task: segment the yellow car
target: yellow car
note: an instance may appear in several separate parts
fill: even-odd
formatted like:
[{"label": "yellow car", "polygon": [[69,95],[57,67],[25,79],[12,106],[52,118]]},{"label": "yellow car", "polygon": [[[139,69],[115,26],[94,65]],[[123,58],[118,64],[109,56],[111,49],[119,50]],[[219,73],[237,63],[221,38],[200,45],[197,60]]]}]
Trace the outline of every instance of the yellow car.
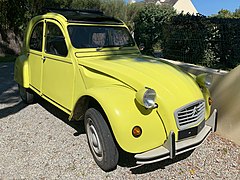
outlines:
[{"label": "yellow car", "polygon": [[83,10],[49,9],[46,14],[34,17],[28,24],[22,51],[15,64],[15,73],[14,77],[19,86],[20,95],[25,103],[32,103],[35,95],[39,95],[69,115],[69,120],[83,120],[91,152],[96,163],[105,171],[110,171],[116,168],[119,158],[119,150],[133,154],[137,164],[147,164],[157,162],[169,158],[173,159],[177,155],[194,149],[201,144],[211,131],[215,131],[216,119],[216,109],[210,117],[212,101],[207,87],[211,84],[211,77],[205,73],[198,76],[184,73],[179,69],[158,59],[141,55],[139,50],[126,25],[120,20],[107,16],[100,12]]}]

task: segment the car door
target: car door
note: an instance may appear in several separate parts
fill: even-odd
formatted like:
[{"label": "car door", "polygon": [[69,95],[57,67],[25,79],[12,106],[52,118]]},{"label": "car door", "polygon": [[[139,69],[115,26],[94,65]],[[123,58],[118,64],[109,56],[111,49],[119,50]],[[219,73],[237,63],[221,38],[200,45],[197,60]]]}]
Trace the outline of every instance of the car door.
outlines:
[{"label": "car door", "polygon": [[42,60],[43,56],[42,52],[43,46],[43,37],[44,23],[45,22],[41,21],[37,23],[33,29],[32,33],[30,37],[29,46],[28,61],[29,59],[29,76],[30,86],[38,92],[40,93],[41,91],[42,80],[41,82],[42,74]]},{"label": "car door", "polygon": [[73,90],[74,72],[74,67],[72,61],[68,52],[68,46],[65,38],[63,29],[59,23],[53,20],[46,20],[45,41],[45,50],[43,58],[43,65],[42,88],[42,92],[44,96],[45,96],[55,103],[62,107],[69,112],[72,107]]}]

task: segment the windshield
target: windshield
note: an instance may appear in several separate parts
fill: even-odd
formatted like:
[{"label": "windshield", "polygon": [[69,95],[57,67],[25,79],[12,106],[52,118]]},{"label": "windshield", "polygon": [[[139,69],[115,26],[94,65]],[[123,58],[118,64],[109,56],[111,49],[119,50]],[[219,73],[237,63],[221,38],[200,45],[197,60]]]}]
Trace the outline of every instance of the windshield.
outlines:
[{"label": "windshield", "polygon": [[110,47],[131,47],[135,45],[135,44],[132,37],[129,32],[125,27],[115,27],[95,26],[86,26],[70,25],[72,26],[68,26],[68,29],[70,37],[72,44],[75,48],[89,48]]}]

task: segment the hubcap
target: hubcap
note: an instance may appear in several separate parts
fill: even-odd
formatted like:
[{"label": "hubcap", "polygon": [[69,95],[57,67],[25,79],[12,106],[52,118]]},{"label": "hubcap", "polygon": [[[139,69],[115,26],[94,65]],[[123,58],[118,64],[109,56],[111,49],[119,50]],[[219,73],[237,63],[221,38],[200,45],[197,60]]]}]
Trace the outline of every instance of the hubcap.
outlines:
[{"label": "hubcap", "polygon": [[88,118],[87,121],[87,129],[86,127],[89,142],[90,146],[91,149],[94,154],[94,155],[100,162],[103,158],[103,152],[101,143],[95,127],[94,126],[94,125],[91,118]]}]

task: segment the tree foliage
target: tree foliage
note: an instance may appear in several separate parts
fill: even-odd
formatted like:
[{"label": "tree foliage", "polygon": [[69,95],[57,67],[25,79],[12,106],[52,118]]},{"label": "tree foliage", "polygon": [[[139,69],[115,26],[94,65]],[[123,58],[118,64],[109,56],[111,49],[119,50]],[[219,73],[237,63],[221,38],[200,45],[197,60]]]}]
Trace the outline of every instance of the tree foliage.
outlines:
[{"label": "tree foliage", "polygon": [[124,21],[128,26],[131,31],[134,31],[135,30],[135,26],[134,21],[138,15],[141,10],[142,12],[143,7],[144,9],[144,4],[142,3],[132,3],[127,5],[126,19],[124,19]]},{"label": "tree foliage", "polygon": [[237,8],[233,14],[234,17],[236,18],[240,18],[240,7],[238,8]]},{"label": "tree foliage", "polygon": [[[69,0],[69,3],[64,6],[66,7],[70,7],[76,9],[90,9],[99,10],[101,6],[101,0]],[[60,1],[62,0],[58,0]]]},{"label": "tree foliage", "polygon": [[215,17],[222,18],[232,18],[233,16],[232,12],[228,10],[224,9],[221,9]]},{"label": "tree foliage", "polygon": [[13,0],[0,0],[0,29],[3,34],[5,30],[10,29],[14,29],[15,33],[18,34],[23,35],[24,29],[31,18],[37,15],[42,14],[42,8],[45,7],[61,8],[84,9],[90,9],[99,10],[103,11],[106,15],[112,16],[120,19],[124,21],[129,27],[132,32],[134,29],[134,23],[133,21],[139,11],[144,5],[143,3],[126,4],[124,0],[17,0],[19,1]]},{"label": "tree foliage", "polygon": [[112,16],[114,16],[123,20],[126,19],[126,13],[127,7],[124,1],[125,0],[102,0],[101,10],[107,15]]},{"label": "tree foliage", "polygon": [[176,15],[176,12],[173,7],[164,5],[160,6],[152,4],[146,4],[140,11],[138,15],[135,19],[135,37],[137,44],[144,43],[145,47],[146,54],[151,54],[153,51],[153,47],[157,45],[157,44],[161,44],[161,42],[163,39],[163,25],[170,21],[172,17]]},{"label": "tree foliage", "polygon": [[163,44],[163,53],[165,58],[187,62],[195,64],[199,64],[210,67],[223,68],[233,68],[240,64],[240,53],[239,49],[240,45],[240,35],[239,31],[240,25],[240,19],[230,18],[221,18],[217,17],[213,18],[208,18],[203,16],[179,15],[174,17],[170,23],[165,27],[165,40]]},{"label": "tree foliage", "polygon": [[240,7],[236,9],[235,12],[232,12],[226,9],[222,9],[217,13],[219,14],[213,15],[210,17],[225,18],[240,18]]}]

